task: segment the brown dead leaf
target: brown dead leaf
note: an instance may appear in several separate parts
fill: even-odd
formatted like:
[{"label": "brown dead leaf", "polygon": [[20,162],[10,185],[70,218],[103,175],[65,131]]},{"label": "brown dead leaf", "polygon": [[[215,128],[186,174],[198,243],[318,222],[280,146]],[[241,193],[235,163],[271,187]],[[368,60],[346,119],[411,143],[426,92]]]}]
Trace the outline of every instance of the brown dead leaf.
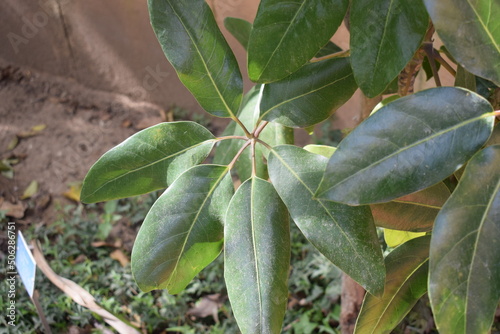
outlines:
[{"label": "brown dead leaf", "polygon": [[37,197],[35,201],[35,208],[37,212],[41,212],[41,211],[45,210],[50,203],[51,199],[51,195],[49,193],[45,193],[44,195],[38,196]]},{"label": "brown dead leaf", "polygon": [[38,191],[38,182],[35,180],[33,180],[28,186],[23,193],[23,194],[21,197],[21,199],[27,199],[33,197]]},{"label": "brown dead leaf", "polygon": [[122,266],[123,267],[127,266],[130,261],[128,257],[124,254],[122,250],[118,249],[117,249],[110,254],[110,257],[115,260],[119,261]]},{"label": "brown dead leaf", "polygon": [[130,128],[132,126],[132,122],[128,119],[126,119],[122,122],[121,126],[124,128]]},{"label": "brown dead leaf", "polygon": [[0,210],[2,211],[6,211],[6,216],[19,219],[24,217],[25,209],[25,205],[21,202],[15,203],[15,204],[6,200],[2,197],[0,197]]},{"label": "brown dead leaf", "polygon": [[223,296],[218,293],[214,294],[203,296],[200,301],[198,301],[194,307],[188,310],[186,314],[192,316],[199,318],[203,318],[208,316],[212,316],[217,324],[219,323],[218,312],[220,308],[223,304],[227,296]]},{"label": "brown dead leaf", "polygon": [[92,246],[97,248],[102,247],[109,247],[118,248],[122,247],[122,243],[121,240],[117,240],[113,243],[111,243],[104,241],[96,241],[91,243]]},{"label": "brown dead leaf", "polygon": [[77,258],[69,262],[71,262],[71,264],[76,264],[84,262],[87,258],[87,256],[83,254],[81,254],[77,256]]}]

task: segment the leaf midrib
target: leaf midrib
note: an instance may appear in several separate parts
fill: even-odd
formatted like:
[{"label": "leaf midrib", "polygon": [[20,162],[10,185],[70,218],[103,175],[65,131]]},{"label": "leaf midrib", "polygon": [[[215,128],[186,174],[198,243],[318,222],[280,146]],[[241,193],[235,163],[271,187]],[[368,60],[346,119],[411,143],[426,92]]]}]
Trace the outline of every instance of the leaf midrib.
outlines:
[{"label": "leaf midrib", "polygon": [[481,25],[492,43],[491,43],[496,49],[499,54],[500,54],[500,44],[497,44],[488,27],[483,21],[482,18],[476,10],[476,8],[471,4],[470,0],[467,0],[467,2],[478,19],[478,21]]},{"label": "leaf midrib", "polygon": [[339,82],[344,80],[353,75],[352,71],[351,73],[327,84],[317,88],[309,91],[300,95],[296,95],[292,98],[283,101],[271,107],[263,113],[261,113],[261,115],[258,121],[262,121],[265,116],[272,111],[277,108],[278,108],[283,105],[286,104],[303,97],[309,95],[326,88],[327,87],[331,85],[333,85]]},{"label": "leaf midrib", "polygon": [[203,56],[191,33],[187,26],[185,25],[183,20],[174,7],[171,0],[167,0],[168,5],[170,6],[174,14],[178,19],[192,43],[196,50],[209,78],[219,97],[231,118],[236,118],[232,110],[228,105],[225,99],[221,93],[213,77]]},{"label": "leaf midrib", "polygon": [[[331,214],[322,201],[318,199],[316,200],[313,199],[314,193],[302,180],[288,164],[281,158],[274,149],[271,152],[275,155],[290,172],[311,194],[311,200],[316,201],[321,205],[324,210],[336,225],[341,232],[344,237],[348,242],[355,254],[359,259],[364,259],[358,252],[357,248],[353,245],[351,240],[340,226],[335,218]],[[369,269],[368,275],[374,278]]]},{"label": "leaf midrib", "polygon": [[415,142],[410,145],[405,146],[394,152],[359,170],[354,173],[343,179],[339,182],[327,188],[322,192],[317,194],[317,197],[320,197],[333,188],[337,187],[353,178],[357,175],[363,172],[368,169],[380,164],[385,161],[401,153],[411,149],[419,145],[449,132],[451,132],[467,125],[485,118],[494,116],[494,113],[485,113],[483,115],[469,119],[466,121],[453,126],[442,130],[422,139]]},{"label": "leaf midrib", "polygon": [[289,23],[287,28],[280,39],[279,43],[273,51],[271,55],[270,55],[266,64],[261,71],[259,77],[256,79],[260,79],[266,70],[274,56],[277,51],[280,47],[288,33],[298,16],[298,15],[302,10],[305,4],[308,0],[304,0]]},{"label": "leaf midrib", "polygon": [[251,181],[250,202],[250,217],[252,237],[252,243],[255,266],[256,278],[257,292],[259,300],[258,304],[259,310],[259,321],[258,325],[260,329],[261,327],[263,318],[262,303],[262,299],[260,281],[260,276],[258,258],[256,242],[255,228],[254,217],[254,194],[255,184],[257,179],[254,176]]},{"label": "leaf midrib", "polygon": [[174,153],[152,162],[127,171],[127,172],[107,181],[88,195],[85,197],[91,197],[108,184],[112,182],[115,182],[124,177],[132,173],[145,169],[162,162],[166,160],[170,159],[178,155],[180,155],[192,149],[207,143],[217,141],[214,139],[211,139],[204,141],[188,147]]},{"label": "leaf midrib", "polygon": [[[468,314],[467,310],[469,301],[470,299],[469,288],[471,281],[471,277],[473,270],[474,264],[477,256],[475,256],[479,243],[479,241],[483,226],[486,220],[490,210],[493,204],[494,199],[496,198],[496,194],[500,191],[500,177],[489,201],[485,209],[478,228],[477,231],[477,235],[475,240],[474,247],[472,254],[472,260],[470,265],[467,279],[467,283],[465,301],[465,314]],[[464,319],[464,329],[467,329],[467,316]]]},{"label": "leaf midrib", "polygon": [[[187,232],[187,235],[184,241],[180,251],[178,254],[176,263],[170,277],[166,282],[166,286],[170,285],[171,282],[178,269],[178,265],[183,254],[189,238],[190,238],[192,230],[198,220],[200,214],[204,208],[206,203],[226,175],[228,173],[229,169],[226,167],[224,172],[218,177],[216,181],[210,189],[202,203],[194,218],[193,219]],[[164,263],[162,262],[158,267]]]}]

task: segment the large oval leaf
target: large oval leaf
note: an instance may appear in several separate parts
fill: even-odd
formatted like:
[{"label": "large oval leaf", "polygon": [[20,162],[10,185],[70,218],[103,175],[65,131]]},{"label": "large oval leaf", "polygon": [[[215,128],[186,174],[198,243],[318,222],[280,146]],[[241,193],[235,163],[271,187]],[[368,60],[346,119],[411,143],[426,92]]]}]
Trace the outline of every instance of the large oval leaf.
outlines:
[{"label": "large oval leaf", "polygon": [[496,0],[423,0],[439,36],[455,59],[465,68],[472,73],[490,80],[500,86],[500,2]]},{"label": "large oval leaf", "polygon": [[282,79],[297,70],[313,57],[329,40],[342,22],[348,7],[349,0],[301,0],[292,2],[277,0],[261,0],[250,37],[248,49],[248,70],[250,79],[255,82],[266,83]]},{"label": "large oval leaf", "polygon": [[290,212],[292,219],[309,241],[326,257],[371,293],[378,294],[383,291],[385,272],[381,250],[372,217],[368,207],[353,207],[333,202],[313,199],[313,193],[320,181],[328,159],[322,156],[308,152],[295,146],[284,145],[274,148],[269,157],[269,171],[272,182]]},{"label": "large oval leaf", "polygon": [[468,164],[458,186],[444,206],[436,219],[431,242],[430,261],[429,293],[435,320],[440,333],[468,334],[477,333],[487,333],[491,326],[500,297],[500,145],[495,145],[478,152]]},{"label": "large oval leaf", "polygon": [[175,294],[183,290],[197,274],[220,254],[223,244],[223,219],[234,190],[229,171],[226,166],[208,165],[202,165],[193,167],[181,175],[162,195],[154,204],[145,219],[136,238],[131,258],[132,272],[139,287],[145,292],[155,289],[168,289],[168,293]]},{"label": "large oval leaf", "polygon": [[224,230],[225,237],[224,246],[224,255],[225,259],[224,274],[229,297],[234,314],[242,334],[259,333],[280,333],[288,299],[288,289],[287,284],[290,261],[290,234],[289,215],[285,206],[270,183],[259,178],[253,177],[242,184],[232,199],[227,212]]},{"label": "large oval leaf", "polygon": [[450,192],[444,183],[441,182],[433,186],[412,194],[401,197],[389,202],[371,205],[372,212],[376,225],[382,227],[396,230],[417,232],[428,231],[432,230],[435,219],[442,206],[450,196]]},{"label": "large oval leaf", "polygon": [[385,202],[421,190],[439,182],[451,174],[463,164],[486,142],[492,131],[494,117],[491,105],[482,97],[465,89],[449,87],[439,87],[404,97],[386,105],[368,118],[347,136],[339,145],[335,153],[330,160],[324,176],[317,193],[317,197],[354,205]]},{"label": "large oval leaf", "polygon": [[209,154],[215,142],[214,137],[206,128],[193,122],[174,122],[170,123],[162,123],[138,132],[120,144],[104,154],[90,169],[83,183],[81,195],[81,202],[90,203],[128,197],[146,193],[165,188],[174,181],[176,177],[191,167],[202,162]]},{"label": "large oval leaf", "polygon": [[395,0],[357,0],[352,2],[350,10],[350,36],[351,54],[354,76],[363,93],[369,97],[374,97],[381,94],[412,58],[422,41],[429,23],[429,19],[425,7],[421,1]]},{"label": "large oval leaf", "polygon": [[389,334],[399,323],[425,293],[427,290],[427,285],[429,250],[430,236],[423,236],[409,241],[394,250],[386,257],[385,261],[387,273],[384,295],[380,298],[367,294],[364,299],[356,325],[354,334]]},{"label": "large oval leaf", "polygon": [[292,127],[307,127],[325,120],[339,107],[349,100],[357,88],[348,58],[335,58],[305,65],[301,69],[290,76],[280,81],[265,85],[262,100],[260,104],[261,119],[275,122]]},{"label": "large oval leaf", "polygon": [[174,68],[183,84],[187,87],[204,109],[215,116],[224,117],[233,117],[237,111],[241,102],[243,91],[242,77],[235,57],[219,29],[210,8],[204,0],[179,1],[175,0],[148,0],[151,23],[154,31],[167,58]]}]

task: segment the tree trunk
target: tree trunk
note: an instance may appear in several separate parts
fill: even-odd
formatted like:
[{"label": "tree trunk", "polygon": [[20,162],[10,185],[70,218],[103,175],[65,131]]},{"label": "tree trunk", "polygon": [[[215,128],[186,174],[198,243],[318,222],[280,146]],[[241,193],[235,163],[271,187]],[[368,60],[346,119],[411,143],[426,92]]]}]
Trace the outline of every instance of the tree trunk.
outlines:
[{"label": "tree trunk", "polygon": [[341,334],[352,334],[354,331],[356,320],[360,310],[363,299],[365,294],[365,290],[357,283],[351,278],[347,275],[343,273],[342,276],[341,308],[340,318]]}]

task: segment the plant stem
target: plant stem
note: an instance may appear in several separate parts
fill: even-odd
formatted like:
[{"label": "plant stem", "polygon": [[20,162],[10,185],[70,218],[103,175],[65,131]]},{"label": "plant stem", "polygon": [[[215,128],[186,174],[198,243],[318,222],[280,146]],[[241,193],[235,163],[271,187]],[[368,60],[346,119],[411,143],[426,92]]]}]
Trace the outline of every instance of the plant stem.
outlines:
[{"label": "plant stem", "polygon": [[310,62],[312,62],[312,63],[330,59],[337,58],[341,58],[350,56],[350,50],[344,50],[332,54],[317,58],[312,59]]},{"label": "plant stem", "polygon": [[272,147],[265,142],[257,138],[255,138],[256,142],[258,142],[265,146],[267,149],[272,150]]},{"label": "plant stem", "polygon": [[247,138],[249,138],[249,139],[253,137],[252,135],[247,129],[244,125],[239,119],[236,115],[232,115],[234,116],[230,118],[237,123],[243,130]]},{"label": "plant stem", "polygon": [[434,49],[433,55],[434,55],[435,60],[439,62],[447,71],[455,77],[456,76],[456,72],[446,60],[440,55],[439,51],[438,51]]},{"label": "plant stem", "polygon": [[437,87],[441,87],[441,81],[438,72],[435,60],[436,56],[435,58],[434,50],[432,42],[427,41],[423,43],[423,50],[424,50],[429,61],[435,82]]},{"label": "plant stem", "polygon": [[255,149],[255,145],[256,143],[255,138],[251,140],[251,152],[252,170],[252,177],[256,176],[256,164]]},{"label": "plant stem", "polygon": [[247,140],[247,142],[242,146],[233,159],[228,166],[229,169],[231,169],[235,166],[234,165],[240,156],[243,152],[252,142],[252,140]]},{"label": "plant stem", "polygon": [[263,129],[270,123],[267,121],[263,121],[263,122],[259,124],[259,125],[255,130],[253,133],[253,136],[256,138],[258,138]]}]

